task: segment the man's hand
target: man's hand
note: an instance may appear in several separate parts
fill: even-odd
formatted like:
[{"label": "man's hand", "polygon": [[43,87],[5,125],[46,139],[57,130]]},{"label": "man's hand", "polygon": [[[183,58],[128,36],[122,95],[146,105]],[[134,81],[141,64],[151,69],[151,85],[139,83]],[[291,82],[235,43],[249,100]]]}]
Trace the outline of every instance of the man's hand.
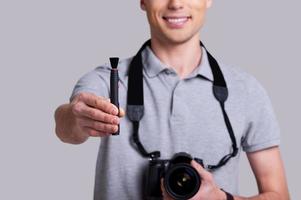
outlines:
[{"label": "man's hand", "polygon": [[89,136],[97,137],[101,137],[108,136],[114,133],[118,130],[118,125],[120,121],[119,117],[123,117],[125,113],[123,109],[119,109],[114,105],[110,103],[110,100],[90,93],[81,93],[74,97],[74,98],[70,104],[66,104],[61,106],[57,109],[55,114],[56,124],[56,132],[58,136],[62,141],[75,144],[84,142]]},{"label": "man's hand", "polygon": [[[197,161],[192,160],[191,165],[196,169],[200,176],[202,180],[202,182],[198,192],[189,200],[226,200],[226,195],[215,183],[212,174],[204,169],[201,165],[196,162]],[[163,183],[163,181],[161,181],[161,186],[163,198],[165,200],[172,200],[172,199],[167,193],[164,188]]]},{"label": "man's hand", "polygon": [[[114,133],[118,130],[118,125],[120,122],[118,115],[119,111],[117,107],[110,103],[109,99],[105,99],[104,97],[97,96],[93,94],[87,93],[81,93],[72,100],[71,105],[71,110],[75,117],[75,125],[79,127],[80,130],[90,136],[101,136],[99,137],[107,136]],[[123,117],[125,113],[124,113],[123,109],[120,109],[120,117]]]},{"label": "man's hand", "polygon": [[[259,194],[251,197],[246,197],[234,196],[234,200],[288,200],[290,199],[286,181],[284,168],[280,153],[279,147],[274,147],[250,153],[247,153],[247,155],[258,184]],[[219,189],[214,182],[212,174],[208,172],[200,165],[196,162],[192,161],[191,165],[197,170],[199,174],[202,179],[202,183],[198,192],[191,200],[226,200],[226,196],[224,192]],[[161,189],[163,193],[164,200],[171,200],[171,199],[166,192],[161,181]]]}]

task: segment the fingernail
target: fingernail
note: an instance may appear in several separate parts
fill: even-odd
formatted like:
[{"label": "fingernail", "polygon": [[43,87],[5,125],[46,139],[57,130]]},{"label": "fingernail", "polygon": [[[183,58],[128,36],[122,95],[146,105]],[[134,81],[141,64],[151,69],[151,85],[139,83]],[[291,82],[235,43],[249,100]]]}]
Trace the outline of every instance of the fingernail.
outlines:
[{"label": "fingernail", "polygon": [[114,124],[118,125],[119,123],[119,118],[114,118],[113,123]]},{"label": "fingernail", "polygon": [[114,126],[113,131],[113,132],[117,132],[118,130],[118,126]]},{"label": "fingernail", "polygon": [[111,112],[111,114],[116,115],[118,114],[118,110],[119,109],[113,108]]}]

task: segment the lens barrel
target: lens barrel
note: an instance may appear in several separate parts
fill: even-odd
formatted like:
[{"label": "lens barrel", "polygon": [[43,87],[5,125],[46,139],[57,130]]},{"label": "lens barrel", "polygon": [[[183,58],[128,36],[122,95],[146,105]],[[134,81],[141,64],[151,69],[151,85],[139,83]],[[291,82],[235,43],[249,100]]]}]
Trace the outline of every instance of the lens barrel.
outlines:
[{"label": "lens barrel", "polygon": [[201,184],[201,179],[198,173],[190,164],[184,163],[178,163],[180,164],[175,164],[168,169],[164,177],[164,186],[166,191],[173,199],[178,200],[188,199],[194,196],[198,191]]}]

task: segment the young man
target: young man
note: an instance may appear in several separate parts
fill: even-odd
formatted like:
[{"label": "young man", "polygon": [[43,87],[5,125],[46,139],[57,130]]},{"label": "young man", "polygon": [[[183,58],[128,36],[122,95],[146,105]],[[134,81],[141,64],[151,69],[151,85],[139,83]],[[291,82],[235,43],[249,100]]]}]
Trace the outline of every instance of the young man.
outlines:
[{"label": "young man", "polygon": [[[194,157],[202,158],[206,164],[215,164],[230,151],[231,143],[219,105],[212,93],[213,74],[210,68],[206,50],[200,46],[199,35],[207,9],[211,6],[213,0],[140,0],[141,8],[146,12],[150,26],[151,34],[151,45],[142,51],[145,113],[140,123],[139,133],[141,141],[148,150],[161,150],[161,159],[170,159],[176,152],[188,152]],[[143,178],[148,162],[133,147],[130,142],[133,130],[131,121],[126,117],[123,108],[127,106],[128,72],[131,58],[119,62],[120,80],[120,111],[108,101],[110,66],[101,66],[83,76],[78,82],[74,89],[71,99],[71,103],[60,106],[55,112],[56,126],[56,134],[63,142],[75,144],[83,143],[90,137],[102,137],[97,161],[94,200],[117,199],[146,199],[143,195]],[[220,64],[220,68],[226,80],[229,91],[229,96],[225,106],[232,124],[239,150],[243,149],[247,155],[258,184],[259,194],[246,198],[238,195],[238,171],[239,153],[226,164],[217,170],[209,171],[194,161],[190,163],[198,172],[202,179],[202,183],[193,200],[224,200],[233,198],[237,200],[288,200],[289,198],[284,169],[279,150],[279,131],[271,105],[265,91],[253,77],[237,69]],[[111,136],[118,128],[120,123],[121,131],[119,136]],[[170,199],[163,186],[162,188],[163,198]]]}]

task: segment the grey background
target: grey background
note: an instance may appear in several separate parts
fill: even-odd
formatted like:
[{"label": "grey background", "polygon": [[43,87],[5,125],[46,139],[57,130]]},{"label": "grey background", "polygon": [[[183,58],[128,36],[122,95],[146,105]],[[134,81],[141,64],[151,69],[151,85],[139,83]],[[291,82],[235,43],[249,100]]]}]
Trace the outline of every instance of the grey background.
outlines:
[{"label": "grey background", "polygon": [[[84,1],[70,0],[54,0],[50,1],[36,0],[0,0],[0,89],[1,93],[0,108],[0,199],[71,199],[75,200],[92,199],[93,194],[94,174],[98,143],[99,139],[91,139],[84,144],[77,146],[63,144],[55,137],[53,113],[56,107],[67,101],[77,79],[84,73],[100,64],[107,62],[109,56],[129,57],[135,53],[145,39],[149,38],[148,24],[144,14],[139,7],[139,1],[103,0],[88,0]],[[299,1],[256,0],[250,1],[233,0],[229,1],[215,1],[208,14],[207,21],[202,33],[202,39],[215,56],[227,63],[239,66],[253,74],[266,88],[272,100],[282,131],[282,143],[281,147],[292,199],[296,200],[301,197],[300,182],[300,118],[300,68],[300,22],[301,14]],[[256,192],[255,181],[244,156],[241,163],[241,194],[250,195]]]}]

